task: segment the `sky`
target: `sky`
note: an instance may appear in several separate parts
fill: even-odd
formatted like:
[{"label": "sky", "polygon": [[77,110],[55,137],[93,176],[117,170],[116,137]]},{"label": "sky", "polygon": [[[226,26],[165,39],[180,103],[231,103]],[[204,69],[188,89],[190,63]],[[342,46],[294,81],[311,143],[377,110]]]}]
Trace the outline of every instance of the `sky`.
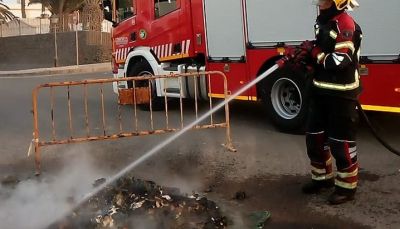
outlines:
[{"label": "sky", "polygon": [[2,3],[10,4],[17,3],[17,0],[1,0],[4,2]]}]

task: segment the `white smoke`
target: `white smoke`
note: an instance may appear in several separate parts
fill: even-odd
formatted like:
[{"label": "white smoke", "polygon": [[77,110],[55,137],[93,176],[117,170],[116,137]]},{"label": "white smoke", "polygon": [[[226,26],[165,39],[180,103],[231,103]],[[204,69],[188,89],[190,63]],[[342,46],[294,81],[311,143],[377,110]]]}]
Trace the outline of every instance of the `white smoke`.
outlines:
[{"label": "white smoke", "polygon": [[91,160],[88,156],[88,149],[84,147],[77,147],[70,151],[63,153],[68,159],[63,160],[63,167],[59,173],[55,174],[44,173],[38,178],[22,181],[14,187],[0,186],[0,202],[0,221],[2,229],[13,229],[17,228],[32,229],[46,228],[51,223],[68,213],[75,203],[91,190],[93,181],[102,176],[92,165]]}]

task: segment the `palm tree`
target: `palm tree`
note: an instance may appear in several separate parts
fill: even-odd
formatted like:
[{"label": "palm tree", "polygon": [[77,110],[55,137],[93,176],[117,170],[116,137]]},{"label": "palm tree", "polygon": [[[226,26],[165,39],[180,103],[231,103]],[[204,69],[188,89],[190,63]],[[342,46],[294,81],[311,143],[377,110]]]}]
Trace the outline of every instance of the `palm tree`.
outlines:
[{"label": "palm tree", "polygon": [[100,7],[100,0],[85,0],[83,9],[82,10],[82,17],[83,27],[88,30],[95,31],[101,31],[103,18],[103,12],[101,8]]},{"label": "palm tree", "polygon": [[42,15],[46,14],[45,13],[46,8],[44,4],[41,4],[42,7],[41,11],[42,9]]},{"label": "palm tree", "polygon": [[79,9],[83,6],[84,2],[84,0],[34,0],[29,0],[29,1],[28,5],[33,4],[41,4],[45,7],[53,14],[59,15],[66,14],[70,13]]},{"label": "palm tree", "polygon": [[21,12],[22,18],[26,18],[26,1],[25,0],[21,0]]},{"label": "palm tree", "polygon": [[58,24],[58,28],[64,31],[68,31],[68,26],[65,22],[68,17],[69,14],[77,10],[81,9],[84,4],[84,0],[29,0],[29,1],[28,5],[33,4],[41,4],[45,7],[50,11],[52,15],[57,15],[60,19]]},{"label": "palm tree", "polygon": [[3,3],[2,4],[2,0],[0,0],[0,23],[3,22],[7,21],[11,21],[11,20],[15,19],[15,15],[11,12],[9,7]]}]

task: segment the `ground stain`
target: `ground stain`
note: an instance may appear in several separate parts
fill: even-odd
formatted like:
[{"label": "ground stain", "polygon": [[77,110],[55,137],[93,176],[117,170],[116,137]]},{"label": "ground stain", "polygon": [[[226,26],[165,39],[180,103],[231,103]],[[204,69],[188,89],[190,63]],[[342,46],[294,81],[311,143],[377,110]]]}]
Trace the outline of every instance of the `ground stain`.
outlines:
[{"label": "ground stain", "polygon": [[[220,198],[223,205],[228,212],[227,214],[229,218],[229,211],[240,212],[242,216],[254,211],[260,211],[265,210],[270,211],[272,215],[270,220],[266,223],[265,228],[321,228],[325,229],[336,228],[370,228],[353,222],[350,219],[337,216],[333,216],[318,212],[307,207],[315,196],[305,196],[300,192],[302,184],[308,181],[309,176],[294,176],[290,175],[278,176],[272,176],[254,177],[240,182],[233,180],[225,180],[215,186],[212,195],[216,195],[212,199],[219,204],[218,198]],[[239,190],[246,191],[246,199],[239,201],[234,199],[235,193]],[[324,195],[320,198],[326,198]]]},{"label": "ground stain", "polygon": [[375,182],[379,180],[380,178],[380,176],[367,171],[360,171],[358,175],[359,175],[359,179],[362,181],[366,181]]}]

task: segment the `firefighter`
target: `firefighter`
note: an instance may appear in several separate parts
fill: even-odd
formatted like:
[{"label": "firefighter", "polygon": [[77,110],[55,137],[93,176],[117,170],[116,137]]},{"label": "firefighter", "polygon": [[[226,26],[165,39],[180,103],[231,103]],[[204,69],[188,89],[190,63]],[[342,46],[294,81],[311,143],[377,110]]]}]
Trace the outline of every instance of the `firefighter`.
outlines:
[{"label": "firefighter", "polygon": [[[313,64],[314,71],[310,95],[310,102],[306,133],[307,154],[311,162],[311,181],[303,186],[302,191],[307,194],[314,194],[328,188],[335,187],[334,191],[330,196],[328,200],[330,204],[340,204],[354,199],[356,191],[358,178],[358,170],[356,136],[356,123],[358,119],[358,114],[356,110],[356,102],[361,91],[358,69],[359,54],[362,35],[361,29],[346,11],[357,7],[358,3],[354,0],[318,0],[319,12],[315,26],[316,41],[306,41],[301,44],[300,49],[307,53]],[[307,56],[299,54],[296,58],[296,62],[302,62]],[[335,176],[332,166],[333,158],[336,162],[337,171]]]}]

